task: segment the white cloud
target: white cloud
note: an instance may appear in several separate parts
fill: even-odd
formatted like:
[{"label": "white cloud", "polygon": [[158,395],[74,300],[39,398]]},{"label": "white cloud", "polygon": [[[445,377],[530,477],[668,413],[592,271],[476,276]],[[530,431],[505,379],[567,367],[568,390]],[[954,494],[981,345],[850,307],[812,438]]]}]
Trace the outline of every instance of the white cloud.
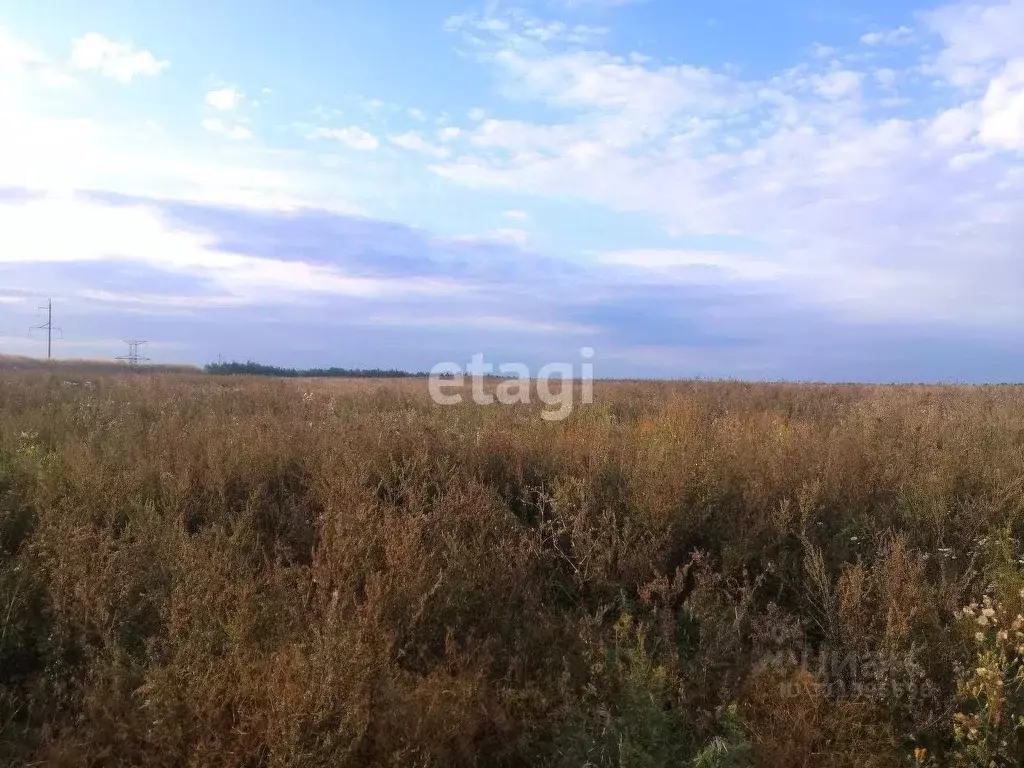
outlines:
[{"label": "white cloud", "polygon": [[243,141],[252,138],[252,133],[250,129],[240,124],[227,122],[219,118],[207,118],[202,121],[203,128],[211,132],[232,140],[239,141]]},{"label": "white cloud", "polygon": [[862,43],[869,46],[894,46],[905,45],[913,42],[914,37],[912,28],[904,26],[894,29],[878,31],[865,34],[860,38]]},{"label": "white cloud", "polygon": [[379,147],[379,140],[372,134],[364,129],[354,126],[350,126],[342,129],[316,128],[310,134],[312,138],[329,139],[338,141],[352,149],[360,151],[373,151]]},{"label": "white cloud", "polygon": [[478,108],[472,108],[468,113],[468,117],[475,122],[478,122],[482,120],[486,117],[486,112],[482,108],[476,107]]},{"label": "white cloud", "polygon": [[[5,248],[0,253],[0,264],[28,263],[115,262],[138,263],[164,272],[185,274],[202,279],[220,297],[219,302],[250,303],[291,303],[308,294],[368,297],[397,296],[441,296],[464,292],[466,288],[450,280],[415,278],[372,278],[348,275],[334,267],[293,259],[246,256],[217,249],[214,236],[173,228],[156,209],[144,205],[110,206],[74,195],[53,195],[15,206],[0,205],[0,230],[4,236]],[[112,300],[116,295],[101,295],[92,298]]]},{"label": "white cloud", "polygon": [[482,234],[472,235],[464,235],[451,238],[453,242],[482,244],[487,243],[509,245],[521,247],[528,243],[530,236],[526,230],[514,228],[498,228]]},{"label": "white cloud", "polygon": [[212,108],[221,111],[231,111],[236,109],[242,103],[244,96],[239,90],[233,87],[225,87],[208,92],[205,97],[205,103]]},{"label": "white cloud", "polygon": [[113,41],[97,33],[89,33],[74,41],[71,57],[71,65],[82,70],[95,71],[123,83],[131,82],[136,76],[154,76],[159,74],[169,66],[169,62],[158,60],[150,51],[137,49],[133,44]]},{"label": "white cloud", "polygon": [[[604,50],[600,30],[531,19],[523,13],[464,18],[454,25],[469,52],[493,74],[498,91],[486,102],[495,119],[478,107],[467,127],[390,137],[396,145],[431,156],[438,176],[469,187],[589,203],[614,211],[641,213],[675,235],[728,236],[757,244],[748,252],[631,249],[592,257],[600,264],[657,283],[717,270],[735,281],[766,282],[792,299],[868,320],[906,319],[980,325],[1024,321],[1016,294],[1024,279],[1018,244],[1024,240],[1024,171],[1022,162],[1024,0],[954,4],[925,15],[913,43],[932,33],[935,44],[898,55],[876,50],[845,56],[832,51],[776,73],[741,76],[742,69],[664,63],[648,57]],[[64,72],[34,48],[0,35],[0,185],[55,189],[95,189],[170,199],[276,208],[313,206],[350,211],[355,174],[333,170],[367,162],[330,146],[267,150],[253,142],[188,144],[131,119],[115,124],[40,107],[44,71]],[[238,262],[206,240],[189,240],[145,208],[121,209],[129,236],[167,258],[165,268],[199,270],[224,295],[261,295],[278,278],[294,290],[371,291],[386,288],[310,264],[289,275],[290,263]],[[78,201],[68,209],[49,199],[45,208],[33,208],[32,232],[5,211],[0,230],[11,227],[32,258],[50,259],[30,239],[49,222],[69,220],[71,245],[53,238],[49,254],[66,247],[91,254],[129,253],[127,242],[87,231],[86,217],[116,230],[116,215]],[[316,128],[310,135],[366,152],[378,148],[380,140],[363,128]],[[512,245],[527,243],[526,231],[510,227],[476,237]],[[210,111],[208,128],[224,134],[247,127]],[[875,87],[896,88],[900,98],[916,99],[909,112]],[[92,70],[125,73],[97,55]],[[372,158],[386,172],[391,152]],[[259,276],[257,287],[246,287],[245,274]],[[180,249],[192,255],[183,262],[173,261]],[[922,72],[942,81],[922,84]],[[208,270],[193,264],[209,258]]]},{"label": "white cloud", "polygon": [[598,260],[604,264],[631,268],[653,273],[663,278],[678,274],[688,282],[693,282],[692,268],[710,268],[725,272],[730,276],[750,280],[768,280],[779,277],[783,271],[779,265],[764,257],[715,251],[655,250],[625,250],[605,252],[597,255]]},{"label": "white cloud", "polygon": [[[946,44],[924,69],[952,73],[951,64],[980,65],[984,87],[969,94],[931,92],[915,117],[893,118],[894,101],[884,101],[863,86],[867,76],[886,88],[900,82],[902,98],[910,95],[920,71],[913,65],[894,70],[858,69],[856,57],[846,57],[846,69],[814,60],[761,79],[741,79],[734,71],[662,64],[580,48],[579,44],[529,42],[513,22],[506,32],[460,26],[480,61],[493,70],[507,95],[555,109],[551,121],[483,120],[468,134],[467,151],[432,168],[437,174],[468,186],[576,200],[656,217],[672,235],[737,236],[758,243],[757,257],[689,251],[629,251],[620,267],[662,273],[711,267],[743,280],[768,281],[795,300],[861,319],[935,321],[982,327],[1024,315],[1008,285],[1024,280],[1015,244],[1024,240],[1024,166],[996,151],[1020,148],[1021,83],[1012,61],[1024,57],[1024,35],[984,37],[994,23],[988,10],[961,10],[929,17],[913,36],[936,31]],[[999,24],[1013,27],[1024,0],[992,5]],[[904,42],[910,33],[899,30],[873,43]],[[973,33],[948,21],[965,18]]]},{"label": "white cloud", "polygon": [[424,315],[420,313],[409,315],[370,315],[362,324],[370,326],[384,326],[417,328],[428,327],[449,330],[454,327],[468,327],[495,332],[554,334],[569,334],[574,335],[593,334],[599,330],[591,326],[571,323],[547,322],[527,319],[521,316],[504,316],[472,314],[454,314],[450,313]]},{"label": "white cloud", "polygon": [[863,77],[862,73],[846,70],[841,70],[822,75],[814,78],[814,88],[817,93],[826,98],[833,99],[840,99],[849,97],[854,95],[860,90]]},{"label": "white cloud", "polygon": [[69,88],[77,85],[77,80],[71,75],[59,69],[53,68],[44,68],[39,71],[38,75],[40,83],[51,88]]},{"label": "white cloud", "polygon": [[365,210],[349,201],[350,184],[325,168],[317,156],[296,151],[268,150],[244,142],[226,153],[222,147],[207,147],[190,140],[178,141],[161,129],[127,120],[107,124],[91,119],[53,116],[36,112],[28,100],[7,101],[0,98],[0,187],[24,188],[36,191],[86,189],[133,196],[207,204],[285,210],[309,205],[346,213],[365,214]]},{"label": "white cloud", "polygon": [[[264,147],[251,142],[237,141],[229,148],[177,136],[167,127],[116,102],[118,94],[109,95],[119,119],[106,122],[79,101],[72,102],[66,86],[67,71],[54,59],[0,28],[0,187],[24,188],[38,192],[82,189],[163,200],[286,211],[310,206],[347,214],[366,215],[366,209],[353,202],[355,181],[338,174],[328,152]],[[248,131],[245,121],[208,123],[207,127],[240,138]],[[220,115],[208,114],[208,119],[220,119]]]},{"label": "white cloud", "polygon": [[507,210],[503,212],[503,217],[519,221],[529,221],[531,218],[527,212],[520,210]]},{"label": "white cloud", "polygon": [[642,65],[601,51],[571,51],[552,57],[526,55],[510,48],[503,48],[494,55],[505,74],[511,88],[526,95],[541,98],[555,106],[567,109],[585,108],[620,113],[632,123],[628,128],[630,133],[645,133],[648,129],[662,127],[668,116],[687,108],[702,112],[743,108],[732,79],[704,68],[685,65],[655,67]]},{"label": "white cloud", "polygon": [[941,135],[948,135],[955,121],[964,140],[976,128],[978,141],[991,148],[1010,151],[1024,149],[1024,0],[1005,0],[987,4],[960,2],[941,7],[925,15],[925,22],[930,30],[942,38],[945,46],[926,68],[927,72],[941,75],[953,86],[981,96],[980,103],[970,100],[940,116],[933,130],[947,129]]},{"label": "white cloud", "polygon": [[103,290],[84,289],[76,292],[77,297],[103,303],[142,307],[148,314],[165,314],[167,310],[187,310],[238,307],[249,303],[246,297],[229,294],[207,296],[155,294],[129,294]]},{"label": "white cloud", "polygon": [[427,115],[421,110],[416,108],[410,108],[407,112],[410,117],[415,120],[423,122],[427,120]]},{"label": "white cloud", "polygon": [[955,107],[942,112],[931,122],[926,131],[926,136],[939,147],[947,147],[960,145],[969,140],[976,130],[979,122],[979,116],[976,109],[965,107]]},{"label": "white cloud", "polygon": [[1002,0],[993,2],[956,2],[939,7],[923,15],[926,29],[942,38],[943,47],[928,70],[941,75],[954,85],[963,87],[976,85],[991,77],[1006,62],[1024,56],[1024,0]]},{"label": "white cloud", "polygon": [[43,54],[30,45],[16,38],[4,27],[0,26],[0,72],[11,73],[29,65],[46,64],[47,58]]},{"label": "white cloud", "polygon": [[477,44],[485,44],[487,35],[503,35],[514,39],[517,45],[561,43],[579,45],[594,41],[607,34],[608,29],[581,24],[569,24],[562,21],[543,20],[529,15],[521,9],[498,10],[497,4],[492,4],[483,15],[473,13],[456,15],[446,20],[444,27],[446,31],[463,33],[468,41]]},{"label": "white cloud", "polygon": [[496,241],[512,244],[519,246],[525,246],[530,238],[529,234],[526,230],[514,228],[498,228],[490,232],[488,237]]},{"label": "white cloud", "polygon": [[899,74],[896,70],[889,68],[879,68],[872,73],[874,79],[877,85],[883,88],[893,88],[896,84],[899,78]]},{"label": "white cloud", "polygon": [[979,130],[979,139],[984,145],[1007,150],[1024,150],[1024,58],[1011,61],[998,76],[991,81],[980,106],[982,115]]},{"label": "white cloud", "polygon": [[[245,117],[237,115],[238,108],[245,102],[245,96],[239,89],[229,86],[207,92],[205,98],[205,103],[211,114],[202,121],[203,128],[208,131],[234,141],[246,141],[252,138],[252,131],[248,126],[248,121]],[[231,118],[221,117],[218,113],[222,114],[231,112],[237,114]]]},{"label": "white cloud", "polygon": [[9,99],[33,83],[47,88],[62,89],[76,85],[76,80],[49,57],[34,47],[16,38],[3,27],[0,27],[0,103],[6,95]]},{"label": "white cloud", "polygon": [[411,131],[400,135],[388,137],[390,142],[395,145],[405,149],[432,157],[441,159],[446,158],[450,155],[450,151],[446,148],[437,146],[427,141],[421,136],[415,132]]}]

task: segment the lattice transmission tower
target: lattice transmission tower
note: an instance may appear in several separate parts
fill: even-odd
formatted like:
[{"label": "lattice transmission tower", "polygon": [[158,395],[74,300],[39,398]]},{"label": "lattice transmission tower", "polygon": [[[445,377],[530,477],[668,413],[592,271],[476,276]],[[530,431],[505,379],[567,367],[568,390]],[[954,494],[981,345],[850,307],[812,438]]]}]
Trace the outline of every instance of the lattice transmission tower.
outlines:
[{"label": "lattice transmission tower", "polygon": [[132,366],[136,366],[141,362],[149,362],[150,358],[143,356],[138,349],[147,342],[143,340],[130,339],[125,341],[128,347],[128,351],[125,355],[117,357],[116,359],[125,361]]}]

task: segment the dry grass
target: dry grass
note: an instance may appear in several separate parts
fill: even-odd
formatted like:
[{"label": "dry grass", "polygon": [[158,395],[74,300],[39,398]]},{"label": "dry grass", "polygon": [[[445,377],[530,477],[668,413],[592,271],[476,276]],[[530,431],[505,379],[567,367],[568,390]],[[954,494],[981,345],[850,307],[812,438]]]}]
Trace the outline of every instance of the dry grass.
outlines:
[{"label": "dry grass", "polygon": [[180,364],[146,364],[132,370],[127,363],[109,360],[64,360],[58,359],[50,360],[21,356],[0,354],[0,372],[33,371],[72,375],[93,375],[127,373],[187,373],[198,374],[201,370],[194,365]]},{"label": "dry grass", "polygon": [[[624,383],[599,385],[596,405],[580,407],[565,422],[544,422],[535,407],[434,406],[422,380],[284,381],[178,375],[115,375],[63,369],[6,372],[0,382],[0,760],[10,765],[103,766],[679,766],[833,766],[955,764],[954,710],[963,703],[962,668],[973,667],[973,639],[954,615],[988,589],[1007,606],[1019,606],[1024,459],[1024,389]],[[1002,753],[1009,766],[1022,755],[1013,730]]]}]

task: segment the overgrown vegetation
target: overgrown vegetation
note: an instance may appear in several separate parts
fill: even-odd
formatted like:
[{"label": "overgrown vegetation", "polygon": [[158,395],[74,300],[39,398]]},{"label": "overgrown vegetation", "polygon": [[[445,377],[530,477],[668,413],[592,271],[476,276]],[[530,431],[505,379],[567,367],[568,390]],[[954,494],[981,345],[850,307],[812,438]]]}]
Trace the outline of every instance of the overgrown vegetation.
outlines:
[{"label": "overgrown vegetation", "polygon": [[534,406],[435,406],[422,380],[300,381],[194,375],[103,375],[6,372],[0,380],[0,761],[10,765],[97,766],[794,766],[1019,765],[1023,759],[1021,526],[1024,522],[1024,389],[844,387],[725,384],[598,384],[596,405],[578,407],[565,422],[545,422]]}]

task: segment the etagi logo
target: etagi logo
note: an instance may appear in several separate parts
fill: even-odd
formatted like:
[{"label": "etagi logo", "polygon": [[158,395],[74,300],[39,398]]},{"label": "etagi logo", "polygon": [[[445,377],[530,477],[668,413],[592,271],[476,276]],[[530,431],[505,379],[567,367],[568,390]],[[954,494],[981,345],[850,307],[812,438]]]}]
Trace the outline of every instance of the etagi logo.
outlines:
[{"label": "etagi logo", "polygon": [[[462,402],[466,377],[471,380],[471,400],[478,405],[490,405],[496,402],[504,405],[529,404],[532,400],[535,381],[537,397],[548,407],[543,410],[541,416],[546,421],[561,421],[570,414],[574,406],[576,382],[580,381],[580,401],[586,404],[594,403],[593,363],[580,362],[580,376],[574,376],[575,368],[574,363],[560,362],[547,363],[532,376],[528,366],[522,363],[504,363],[497,365],[497,373],[506,378],[498,382],[492,394],[485,386],[487,379],[495,377],[495,364],[485,362],[482,352],[472,355],[470,365],[465,369],[455,362],[442,362],[434,366],[429,373],[428,386],[432,400],[439,405],[455,405]],[[585,361],[594,358],[594,349],[584,346],[580,351],[580,357]],[[557,391],[552,390],[552,381],[558,381]]]}]

